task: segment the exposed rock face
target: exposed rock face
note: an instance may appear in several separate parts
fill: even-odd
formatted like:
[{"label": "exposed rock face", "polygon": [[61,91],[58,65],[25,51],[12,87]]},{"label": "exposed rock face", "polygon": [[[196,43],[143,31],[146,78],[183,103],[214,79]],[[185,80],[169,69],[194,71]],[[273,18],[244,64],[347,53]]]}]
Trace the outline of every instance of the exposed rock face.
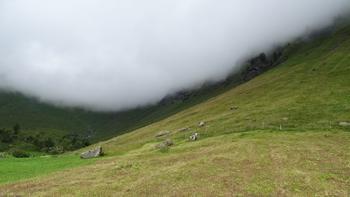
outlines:
[{"label": "exposed rock face", "polygon": [[246,67],[242,71],[238,73],[234,72],[228,77],[224,80],[220,82],[210,83],[204,83],[201,88],[197,89],[183,90],[167,96],[162,99],[159,103],[162,105],[175,104],[173,103],[185,102],[190,99],[194,97],[198,97],[202,98],[204,93],[220,87],[225,87],[234,85],[237,86],[237,85],[250,80],[268,70],[286,61],[288,57],[284,53],[284,47],[277,48],[272,54],[265,55],[267,54],[262,53],[246,62]]},{"label": "exposed rock face", "polygon": [[161,105],[166,105],[175,103],[179,101],[183,102],[189,99],[190,99],[192,92],[193,91],[181,91],[179,92],[178,92],[174,94],[168,96],[162,99],[160,102]]},{"label": "exposed rock face", "polygon": [[204,121],[200,121],[202,122],[199,122],[198,126],[201,127],[205,126],[205,122]]},{"label": "exposed rock face", "polygon": [[245,71],[244,70],[243,77],[242,75],[244,81],[248,81],[259,75],[264,72],[282,63],[286,60],[287,57],[283,57],[283,49],[277,49],[272,55],[268,56],[264,53],[262,53],[258,56],[254,58],[253,58],[249,61],[249,65]]},{"label": "exposed rock face", "polygon": [[339,126],[348,127],[350,127],[350,122],[339,122]]},{"label": "exposed rock face", "polygon": [[157,133],[155,137],[161,137],[166,136],[170,134],[170,131],[159,131],[161,132]]},{"label": "exposed rock face", "polygon": [[80,155],[80,158],[85,159],[93,158],[98,157],[103,155],[102,147],[100,146],[95,149],[84,152]]},{"label": "exposed rock face", "polygon": [[190,141],[196,141],[198,138],[198,133],[194,133],[194,134],[190,136]]}]

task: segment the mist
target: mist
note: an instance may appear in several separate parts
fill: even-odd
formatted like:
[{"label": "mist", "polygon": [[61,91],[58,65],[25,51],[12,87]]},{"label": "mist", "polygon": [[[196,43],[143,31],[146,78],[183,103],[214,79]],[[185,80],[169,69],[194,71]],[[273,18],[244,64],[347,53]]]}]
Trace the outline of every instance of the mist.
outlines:
[{"label": "mist", "polygon": [[347,13],[350,9],[350,0],[175,0],[72,0],[0,0],[0,89],[22,93],[44,102],[61,106],[78,107],[98,111],[116,111],[156,103],[167,95],[183,89],[195,87],[207,81],[218,81],[239,67],[244,59],[261,52],[267,52],[276,46],[284,44],[306,33],[332,24],[335,18]]}]

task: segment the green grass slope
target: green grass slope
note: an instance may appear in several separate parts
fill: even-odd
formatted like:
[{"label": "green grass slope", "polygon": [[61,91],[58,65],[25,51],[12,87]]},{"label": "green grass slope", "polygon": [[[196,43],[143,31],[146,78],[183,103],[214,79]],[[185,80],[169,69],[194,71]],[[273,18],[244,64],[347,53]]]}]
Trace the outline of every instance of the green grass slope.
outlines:
[{"label": "green grass slope", "polygon": [[[248,82],[195,106],[189,108],[163,120],[101,143],[106,153],[106,157],[93,161],[93,164],[72,168],[45,176],[46,171],[39,177],[1,185],[0,190],[4,195],[65,196],[245,196],[350,196],[350,128],[338,125],[342,121],[350,121],[350,26],[340,29],[326,38],[321,38],[309,43],[294,44],[288,47],[288,61]],[[168,138],[175,142],[169,149],[158,150],[154,146]],[[199,141],[189,142],[188,136],[197,131],[200,136]],[[158,131],[169,130],[170,135],[163,138],[155,138]],[[206,121],[205,127],[198,127],[198,121]],[[189,127],[188,131],[179,131],[185,127]],[[1,163],[0,159],[0,171],[5,169]],[[77,156],[82,150],[71,154]],[[230,107],[239,107],[232,111]]]},{"label": "green grass slope", "polygon": [[[25,134],[42,133],[48,137],[57,138],[67,134],[79,134],[85,136],[91,135],[93,142],[110,138],[136,129],[149,124],[160,120],[189,107],[204,101],[211,97],[220,93],[228,88],[225,86],[214,89],[203,89],[193,92],[187,100],[166,103],[119,112],[93,112],[80,109],[57,107],[39,102],[33,98],[29,98],[17,93],[0,91],[0,128],[12,128],[15,124],[19,124]],[[227,86],[233,85],[233,82]]]},{"label": "green grass slope", "polygon": [[1,165],[1,170],[0,183],[12,182],[23,179],[46,174],[52,172],[63,169],[86,165],[94,162],[94,160],[82,160],[78,157],[70,155],[65,155],[60,157],[50,156],[46,156],[31,158],[22,159],[14,158],[9,158],[3,161],[0,161]]}]

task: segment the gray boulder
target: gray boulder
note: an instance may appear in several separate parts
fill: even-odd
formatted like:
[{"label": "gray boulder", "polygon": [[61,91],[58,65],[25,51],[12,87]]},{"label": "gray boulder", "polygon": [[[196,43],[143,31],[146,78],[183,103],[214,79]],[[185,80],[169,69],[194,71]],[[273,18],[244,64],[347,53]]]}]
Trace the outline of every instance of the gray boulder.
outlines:
[{"label": "gray boulder", "polygon": [[205,126],[205,122],[204,121],[200,121],[202,122],[199,122],[198,126],[201,127]]},{"label": "gray boulder", "polygon": [[161,143],[156,145],[156,148],[161,149],[165,149],[175,144],[173,142],[171,139],[169,139],[165,140],[165,141]]},{"label": "gray boulder", "polygon": [[190,129],[187,127],[183,127],[185,128],[178,129],[178,132],[184,132]]},{"label": "gray boulder", "polygon": [[350,122],[339,122],[339,126],[348,127],[350,127]]},{"label": "gray boulder", "polygon": [[102,147],[100,146],[96,148],[92,150],[91,150],[81,153],[80,158],[84,159],[95,158],[103,155]]},{"label": "gray boulder", "polygon": [[157,133],[155,137],[161,137],[166,136],[170,134],[170,131],[159,131],[161,132]]},{"label": "gray boulder", "polygon": [[190,136],[190,141],[196,141],[198,138],[198,133],[194,133],[194,134]]}]

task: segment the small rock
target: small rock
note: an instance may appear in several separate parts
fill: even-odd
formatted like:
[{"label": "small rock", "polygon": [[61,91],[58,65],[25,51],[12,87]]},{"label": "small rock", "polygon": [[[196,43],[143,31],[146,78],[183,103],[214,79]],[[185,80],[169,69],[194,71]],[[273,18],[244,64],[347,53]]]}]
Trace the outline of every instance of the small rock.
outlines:
[{"label": "small rock", "polygon": [[202,122],[199,122],[198,126],[201,127],[205,126],[205,122],[204,121],[200,121]]},{"label": "small rock", "polygon": [[156,145],[156,148],[161,149],[167,148],[168,147],[174,145],[173,141],[170,139],[169,139],[165,140],[165,141],[161,143]]},{"label": "small rock", "polygon": [[178,129],[178,132],[183,132],[189,130],[189,128],[187,127],[183,127],[185,128]]},{"label": "small rock", "polygon": [[350,122],[339,122],[339,126],[348,127],[350,127]]},{"label": "small rock", "polygon": [[190,141],[196,141],[198,138],[198,133],[194,133],[194,134],[190,136]]},{"label": "small rock", "polygon": [[239,107],[237,106],[234,106],[230,107],[230,110],[238,110]]},{"label": "small rock", "polygon": [[288,117],[283,117],[282,120],[284,121],[288,121],[289,120]]},{"label": "small rock", "polygon": [[170,139],[168,139],[163,142],[166,146],[170,146],[174,145],[173,141]]},{"label": "small rock", "polygon": [[100,146],[95,149],[91,150],[81,153],[80,158],[85,159],[93,158],[98,157],[103,155],[102,147]]},{"label": "small rock", "polygon": [[170,134],[170,131],[161,131],[155,135],[157,136],[155,137],[160,137],[165,136]]}]

